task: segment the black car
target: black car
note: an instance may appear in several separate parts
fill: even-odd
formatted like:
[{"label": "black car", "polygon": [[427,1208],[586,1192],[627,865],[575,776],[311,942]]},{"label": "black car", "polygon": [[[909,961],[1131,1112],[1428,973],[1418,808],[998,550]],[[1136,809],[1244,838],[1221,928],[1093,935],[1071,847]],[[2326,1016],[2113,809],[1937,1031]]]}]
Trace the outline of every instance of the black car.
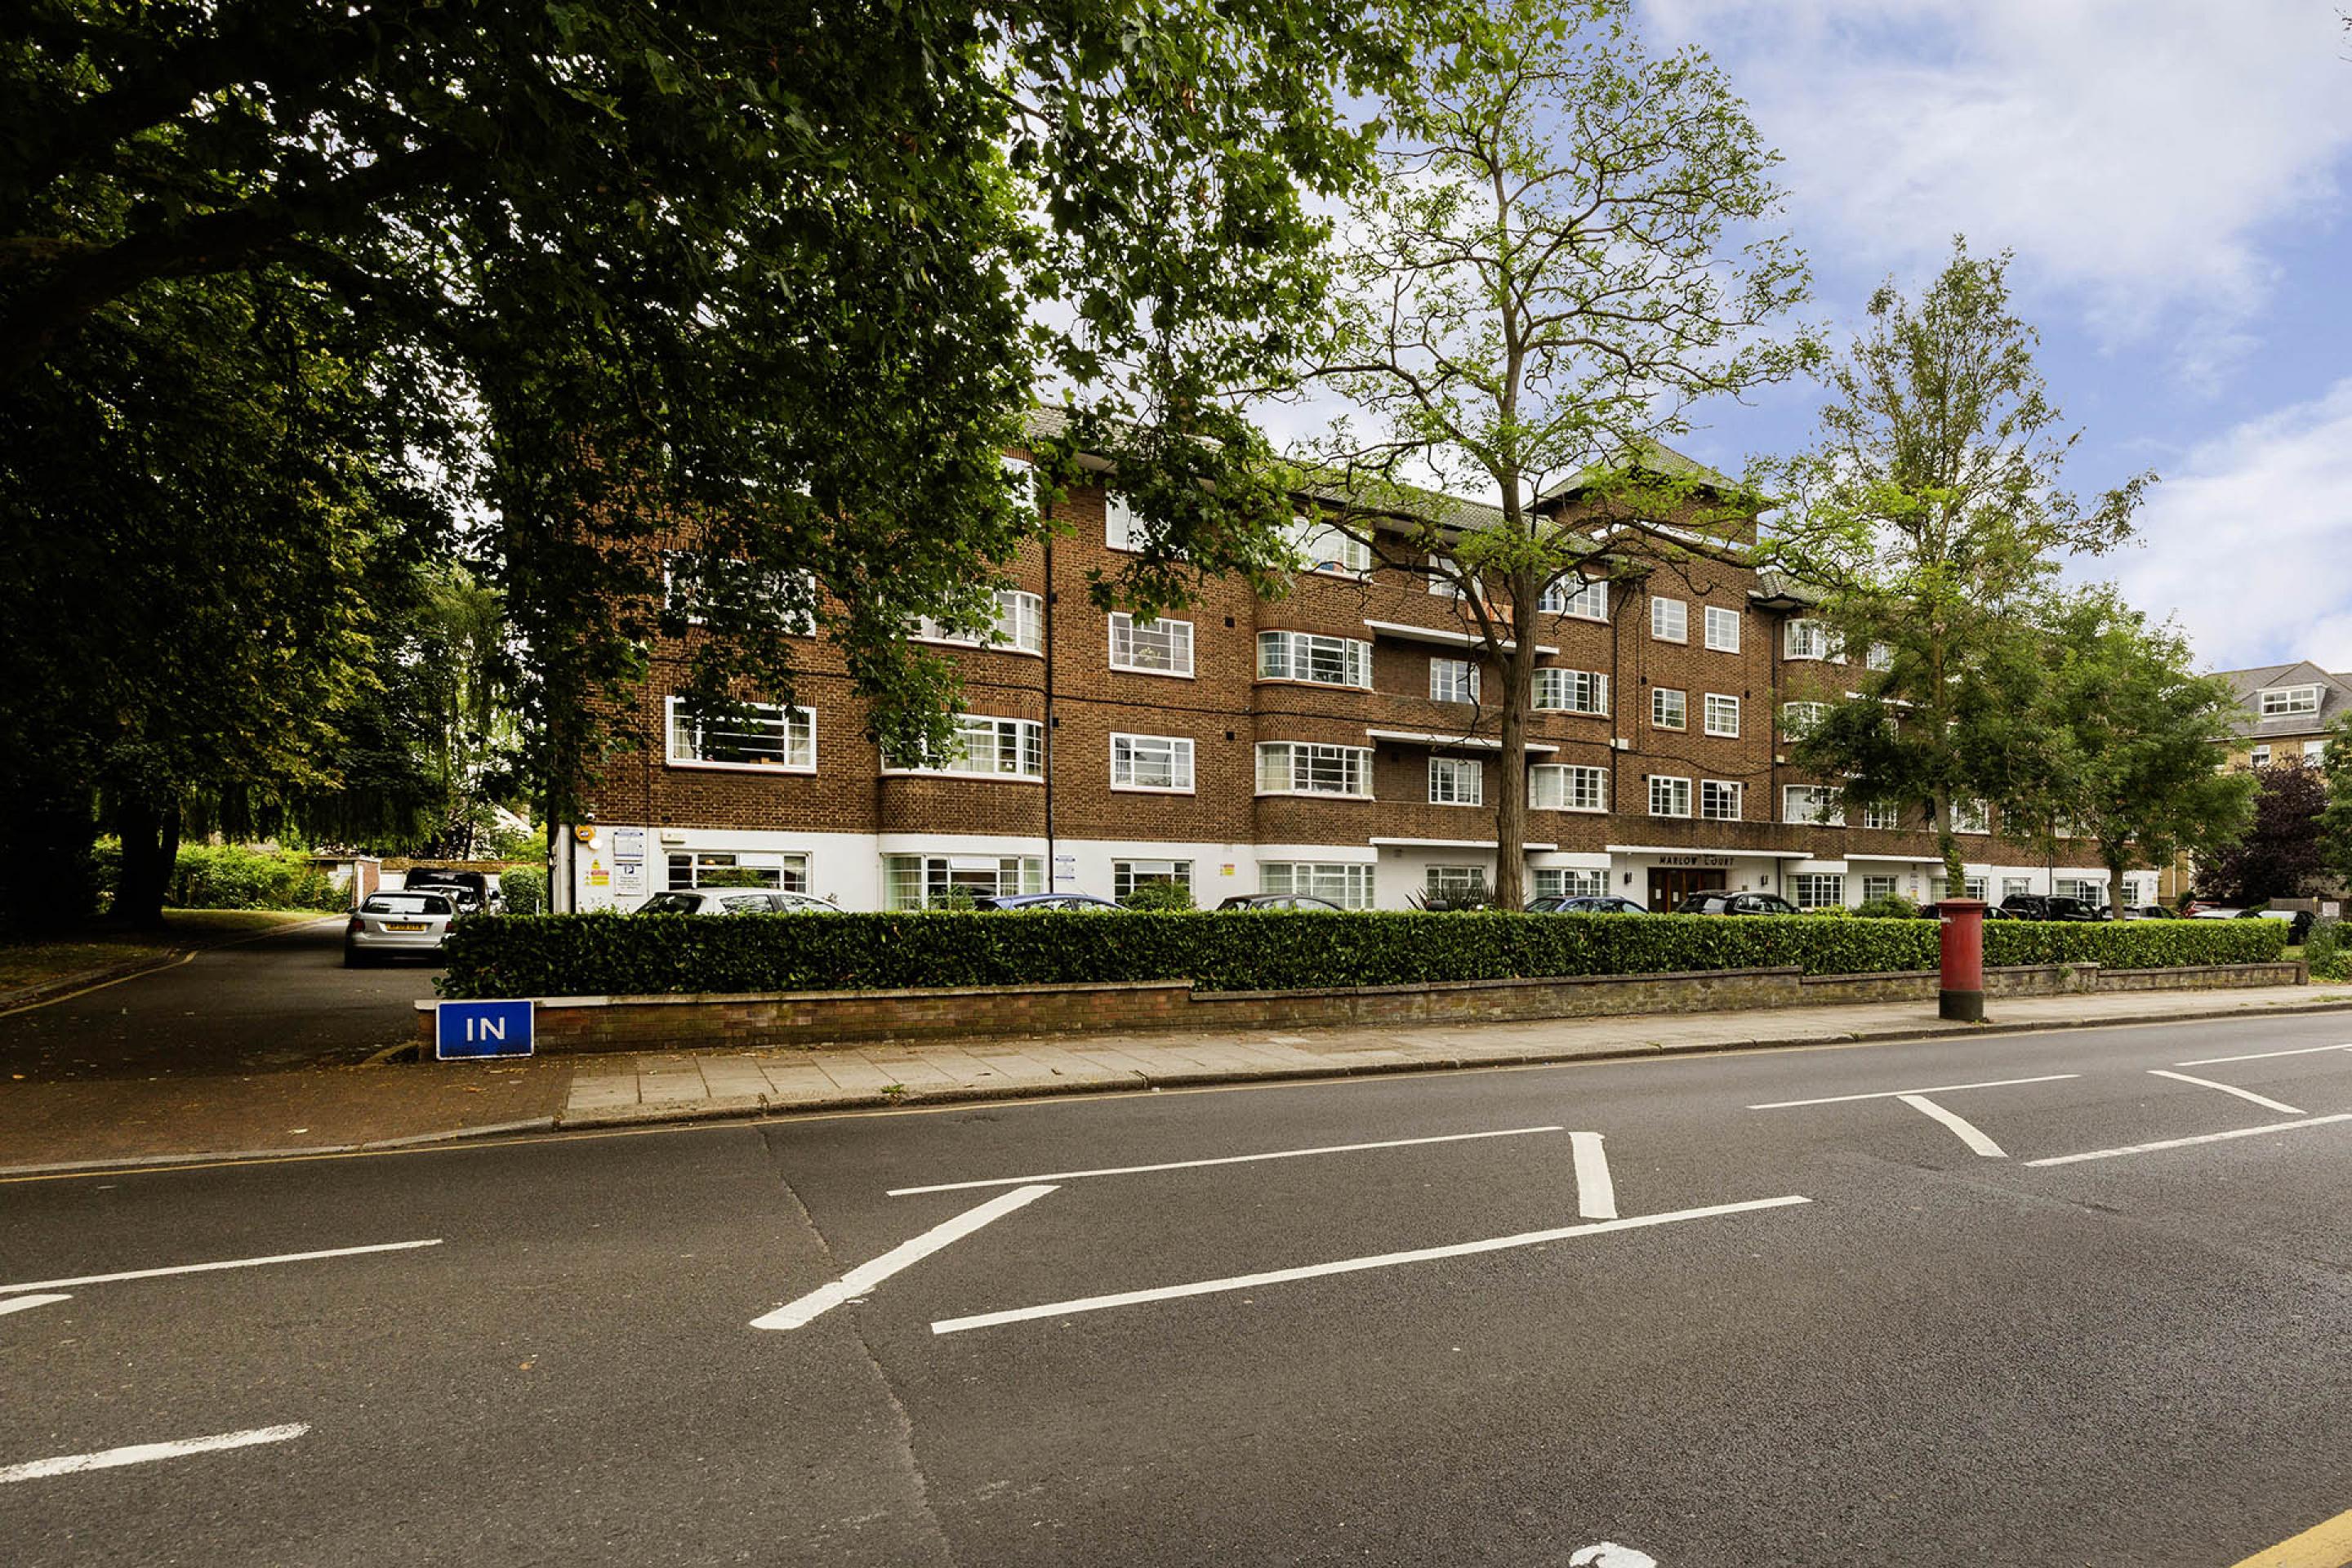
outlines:
[{"label": "black car", "polygon": [[2244,910],[2238,918],[2261,918],[2285,923],[2289,926],[2289,945],[2302,945],[2307,937],[2315,919],[2309,910]]},{"label": "black car", "polygon": [[2022,920],[2052,921],[2096,921],[2105,918],[2102,909],[2084,900],[2069,896],[2015,894],[2003,900],[2000,908],[2006,915]]},{"label": "black car", "polygon": [[1035,893],[976,897],[971,903],[975,910],[984,911],[1049,910],[1081,911],[1121,911],[1121,905],[1095,896],[1073,893]]},{"label": "black car", "polygon": [[1527,912],[1549,913],[1578,913],[1646,914],[1650,912],[1645,906],[1625,898],[1612,895],[1543,896],[1530,900],[1526,906]]},{"label": "black car", "polygon": [[1793,904],[1775,895],[1751,892],[1731,892],[1719,889],[1691,894],[1675,912],[1683,914],[1744,916],[1797,915],[1801,912]]},{"label": "black car", "polygon": [[499,912],[504,909],[503,895],[488,875],[478,871],[414,868],[404,878],[404,889],[417,890],[428,888],[446,892],[457,904],[459,913]]},{"label": "black car", "polygon": [[1289,910],[1341,912],[1340,906],[1325,900],[1307,895],[1276,893],[1230,896],[1216,907],[1221,910]]}]

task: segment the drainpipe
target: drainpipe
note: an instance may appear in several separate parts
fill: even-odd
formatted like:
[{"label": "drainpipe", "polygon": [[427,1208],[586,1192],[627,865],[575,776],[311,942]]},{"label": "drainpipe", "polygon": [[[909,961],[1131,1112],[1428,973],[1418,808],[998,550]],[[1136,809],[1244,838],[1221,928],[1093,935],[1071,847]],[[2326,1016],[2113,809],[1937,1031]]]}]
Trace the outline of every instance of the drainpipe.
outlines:
[{"label": "drainpipe", "polygon": [[1057,645],[1055,637],[1055,608],[1057,598],[1055,580],[1053,536],[1048,532],[1044,542],[1045,587],[1041,615],[1041,634],[1045,658],[1043,743],[1045,832],[1046,853],[1045,890],[1049,893],[1059,891],[1055,829],[1055,717],[1054,710],[1054,680]]}]

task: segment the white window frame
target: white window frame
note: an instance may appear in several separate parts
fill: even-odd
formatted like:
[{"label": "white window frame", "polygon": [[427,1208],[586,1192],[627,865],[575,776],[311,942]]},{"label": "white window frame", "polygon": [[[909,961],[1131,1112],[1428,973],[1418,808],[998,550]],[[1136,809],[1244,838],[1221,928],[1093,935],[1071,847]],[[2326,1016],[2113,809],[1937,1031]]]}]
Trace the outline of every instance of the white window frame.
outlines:
[{"label": "white window frame", "polygon": [[1601,767],[1561,763],[1536,763],[1529,766],[1528,801],[1530,808],[1604,815],[1608,810],[1608,769]]},{"label": "white window frame", "polygon": [[[1165,736],[1114,731],[1110,736],[1110,789],[1120,792],[1191,795],[1195,789],[1195,741],[1189,737]],[[1136,782],[1137,763],[1148,751],[1164,747],[1171,784],[1158,784]]]},{"label": "white window frame", "polygon": [[1019,590],[1003,589],[995,591],[996,621],[986,634],[951,629],[933,616],[919,616],[907,637],[911,641],[958,647],[982,647],[1043,656],[1043,603],[1041,595]]},{"label": "white window frame", "polygon": [[2264,718],[2316,713],[2321,707],[2321,687],[2316,684],[2301,684],[2294,686],[2260,689],[2258,694],[2261,716]]},{"label": "white window frame", "polygon": [[[1535,710],[1580,715],[1605,717],[1609,716],[1609,677],[1601,672],[1544,666],[1536,670],[1532,702]],[[1579,689],[1591,698],[1591,705],[1576,705]]]},{"label": "white window frame", "polygon": [[1586,579],[1571,591],[1564,582],[1558,582],[1546,588],[1539,597],[1538,611],[1570,617],[1604,623],[1608,621],[1608,579]]},{"label": "white window frame", "polygon": [[1112,897],[1117,901],[1123,901],[1139,887],[1160,882],[1170,882],[1192,891],[1193,862],[1190,860],[1116,858],[1112,861]]},{"label": "white window frame", "polygon": [[2085,878],[2054,879],[2054,888],[2057,896],[2071,897],[2095,906],[2100,906],[2107,902],[2105,883],[2101,880]]},{"label": "white window frame", "polygon": [[[1371,645],[1365,640],[1293,631],[1269,630],[1257,633],[1257,679],[1283,680],[1369,690],[1371,687]],[[1317,653],[1337,657],[1343,679],[1328,680],[1310,674]],[[1279,649],[1276,658],[1269,659],[1269,652]]]},{"label": "white window frame", "polygon": [[1791,873],[1791,901],[1801,910],[1843,908],[1846,877],[1842,873]]},{"label": "white window frame", "polygon": [[[959,885],[959,874],[968,878],[985,870],[984,863],[993,861],[993,886],[985,891],[974,890],[975,897],[1045,891],[1044,857],[1033,856],[1006,857],[912,853],[883,855],[884,907],[890,910],[928,910],[945,900],[948,889]],[[903,902],[899,897],[909,863],[919,882],[915,902]]]},{"label": "white window frame", "polygon": [[1899,893],[1901,878],[1892,873],[1865,873],[1861,878],[1862,901],[1865,904],[1878,899],[1895,897]]},{"label": "white window frame", "polygon": [[1982,799],[1966,802],[1955,801],[1951,806],[1952,829],[1953,833],[1977,836],[1989,835],[1991,831],[1990,805]]},{"label": "white window frame", "polygon": [[[1169,618],[1144,619],[1126,612],[1113,612],[1108,616],[1108,659],[1111,669],[1168,678],[1191,679],[1194,676],[1194,632],[1192,621]],[[1138,649],[1163,643],[1167,649],[1165,663],[1138,662]]]},{"label": "white window frame", "polygon": [[1738,821],[1744,819],[1744,782],[1703,778],[1699,783],[1698,813],[1700,820],[1719,821]]},{"label": "white window frame", "polygon": [[[1258,743],[1255,748],[1257,796],[1289,795],[1368,800],[1372,798],[1372,753],[1370,749],[1316,742],[1277,742]],[[1343,781],[1353,788],[1318,788],[1314,782],[1319,766],[1336,766]],[[1288,785],[1268,785],[1269,776],[1287,776]]]},{"label": "white window frame", "polygon": [[1892,670],[1894,660],[1894,650],[1889,645],[1874,642],[1865,651],[1865,667],[1870,670],[1883,672]]},{"label": "white window frame", "polygon": [[[960,716],[955,749],[949,763],[907,767],[885,766],[881,771],[887,774],[986,778],[1005,781],[1042,782],[1044,775],[1044,726],[1040,721],[990,715]],[[987,739],[986,755],[990,766],[964,765],[977,762],[981,754],[974,744],[984,733]],[[1012,769],[1002,766],[1009,754],[1015,765]]]},{"label": "white window frame", "polygon": [[1361,580],[1370,574],[1373,565],[1370,544],[1330,522],[1315,521],[1295,513],[1286,541],[1298,560],[1300,571]]},{"label": "white window frame", "polygon": [[[814,572],[802,570],[773,574],[758,589],[772,605],[788,635],[811,637],[816,631],[814,611],[822,591]],[[699,552],[672,550],[662,552],[664,605],[690,625],[707,624],[704,616],[698,613],[698,601],[680,591],[678,566],[682,561],[699,559]]]},{"label": "white window frame", "polygon": [[1704,612],[1705,628],[1705,646],[1708,650],[1736,654],[1741,651],[1741,636],[1742,617],[1738,610],[1721,606],[1706,605]]},{"label": "white window frame", "polygon": [[1688,641],[1687,602],[1678,599],[1654,595],[1650,600],[1652,639],[1685,645]]},{"label": "white window frame", "polygon": [[[1845,826],[1845,816],[1841,791],[1833,786],[1816,784],[1790,784],[1782,786],[1782,823],[1808,826],[1841,827]],[[1832,809],[1822,810],[1827,802],[1817,797],[1828,797],[1835,802]],[[1807,806],[1801,812],[1798,805],[1800,799],[1808,802]]]},{"label": "white window frame", "polygon": [[1829,629],[1826,623],[1816,619],[1794,619],[1786,624],[1784,637],[1784,658],[1790,660],[1826,660],[1829,657]]},{"label": "white window frame", "polygon": [[1782,702],[1780,710],[1780,731],[1782,739],[1800,740],[1828,713],[1830,703],[1801,700]]},{"label": "white window frame", "polygon": [[688,890],[714,886],[748,886],[738,882],[716,884],[704,880],[706,873],[727,871],[749,871],[773,874],[774,881],[761,881],[757,887],[797,892],[809,892],[809,856],[804,852],[743,851],[709,848],[677,848],[664,852],[665,890]]},{"label": "white window frame", "polygon": [[2273,754],[2273,748],[2267,743],[2252,746],[2249,752],[2249,766],[2256,768],[2267,767],[2271,764]]},{"label": "white window frame", "polygon": [[1139,525],[1132,505],[1122,493],[1106,489],[1104,502],[1105,522],[1105,542],[1108,548],[1125,552],[1141,552],[1143,546],[1135,542]]},{"label": "white window frame", "polygon": [[1490,892],[1488,870],[1486,867],[1452,864],[1429,864],[1424,868],[1424,893],[1433,900],[1446,900],[1467,895],[1487,896]]},{"label": "white window frame", "polygon": [[[1649,813],[1652,817],[1685,819],[1692,816],[1694,802],[1693,781],[1688,777],[1646,774]],[[1663,799],[1664,809],[1660,809]]]},{"label": "white window frame", "polygon": [[1361,862],[1261,862],[1258,868],[1261,893],[1322,898],[1345,909],[1369,909],[1374,906],[1376,869],[1372,864]]},{"label": "white window frame", "polygon": [[[1675,731],[1687,731],[1687,690],[1654,686],[1652,689],[1651,725],[1654,729]],[[1671,710],[1672,722],[1668,721],[1667,715]]]},{"label": "white window frame", "polygon": [[1432,756],[1428,760],[1427,781],[1427,802],[1433,805],[1483,806],[1483,763],[1476,759]]},{"label": "white window frame", "polygon": [[1430,696],[1432,700],[1450,703],[1476,704],[1480,697],[1480,668],[1475,660],[1436,656],[1430,658]]},{"label": "white window frame", "polygon": [[1605,870],[1571,868],[1534,868],[1530,872],[1534,898],[1568,898],[1603,897],[1609,893],[1609,872]]},{"label": "white window frame", "polygon": [[816,717],[814,708],[761,703],[749,703],[755,715],[773,715],[783,738],[782,760],[772,763],[706,760],[691,752],[680,752],[681,726],[690,726],[697,746],[703,741],[708,721],[693,719],[684,710],[682,698],[672,696],[665,699],[666,764],[675,768],[813,774],[817,771]]},{"label": "white window frame", "polygon": [[1740,699],[1734,695],[1709,692],[1704,695],[1703,704],[1705,732],[1708,736],[1738,739],[1740,733]]},{"label": "white window frame", "polygon": [[1880,830],[1893,830],[1900,828],[1900,806],[1874,804],[1863,807],[1861,825],[1864,829]]}]

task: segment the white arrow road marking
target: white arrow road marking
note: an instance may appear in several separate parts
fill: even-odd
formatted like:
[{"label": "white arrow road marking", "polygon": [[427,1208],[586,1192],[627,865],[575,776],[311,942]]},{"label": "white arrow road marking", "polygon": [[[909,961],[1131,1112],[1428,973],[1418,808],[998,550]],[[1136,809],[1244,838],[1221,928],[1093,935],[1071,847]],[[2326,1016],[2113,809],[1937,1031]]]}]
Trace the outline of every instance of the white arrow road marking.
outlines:
[{"label": "white arrow road marking", "polygon": [[1755,1110],[1851,1102],[1863,1100],[1951,1092],[2073,1079],[2081,1075],[2067,1073],[2013,1079],[1927,1087],[1911,1090],[1870,1092],[1751,1105],[1747,1108]]},{"label": "white arrow road marking", "polygon": [[2230,1131],[2024,1162],[2028,1167],[2049,1167],[2218,1142],[2294,1130],[2352,1121],[2352,1111]]},{"label": "white arrow road marking", "polygon": [[85,1276],[0,1285],[0,1296],[55,1288],[78,1286],[289,1263],[426,1247],[441,1245],[440,1238],[426,1239],[165,1267]]},{"label": "white arrow road marking", "polygon": [[131,1446],[0,1467],[0,1484],[132,1465],[167,1458],[286,1441],[305,1434],[309,1425],[299,1423],[202,1437]]},{"label": "white arrow road marking", "polygon": [[1561,1126],[1549,1125],[1458,1134],[1346,1144],[1147,1164],[1057,1172],[1009,1178],[984,1179],[889,1189],[887,1195],[896,1196],[1129,1174],[1417,1146],[1561,1131]]},{"label": "white arrow road marking", "polygon": [[1599,1222],[1452,1245],[1384,1254],[1241,1276],[1075,1300],[932,1322],[933,1333],[940,1335],[1037,1319],[1067,1316],[1155,1301],[1229,1292],[1291,1281],[1537,1246],[1567,1238],[1667,1225],[1684,1221],[1808,1204],[1811,1200],[1798,1194]]},{"label": "white arrow road marking", "polygon": [[2005,1152],[1972,1123],[1919,1094],[1904,1094],[1897,1097],[1901,1101],[1942,1124],[1954,1132],[1969,1148],[1980,1156],[1991,1158],[2006,1158]]},{"label": "white arrow road marking", "polygon": [[829,1283],[751,1321],[752,1329],[782,1331],[799,1328],[826,1311],[863,1295],[882,1281],[935,1252],[1057,1189],[1051,1184],[1034,1184],[1003,1194],[926,1232]]},{"label": "white arrow road marking", "polygon": [[1585,1219],[1608,1220],[1618,1218],[1614,1188],[1603,1145],[1601,1132],[1580,1131],[1570,1132],[1578,1189],[1580,1215]]},{"label": "white arrow road marking", "polygon": [[1657,1561],[1643,1552],[1613,1542],[1602,1542],[1580,1549],[1569,1558],[1570,1568],[1658,1568]]},{"label": "white arrow road marking", "polygon": [[50,1293],[14,1297],[0,1299],[0,1316],[73,1299],[69,1294]]},{"label": "white arrow road marking", "polygon": [[2215,1089],[2285,1114],[2299,1117],[2306,1114],[2302,1110],[2242,1088],[2166,1069],[2149,1069],[2151,1074],[2198,1086]]}]

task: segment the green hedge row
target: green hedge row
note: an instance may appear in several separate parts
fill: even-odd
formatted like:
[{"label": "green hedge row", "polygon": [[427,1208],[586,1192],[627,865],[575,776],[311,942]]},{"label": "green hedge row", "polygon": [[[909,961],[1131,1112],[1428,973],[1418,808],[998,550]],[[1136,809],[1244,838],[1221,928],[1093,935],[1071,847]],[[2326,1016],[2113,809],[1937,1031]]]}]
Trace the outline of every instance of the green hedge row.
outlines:
[{"label": "green hedge row", "polygon": [[[1927,969],[1937,963],[1938,927],[1934,921],[1814,918],[1532,915],[1512,912],[1133,912],[1097,914],[946,912],[723,917],[582,915],[481,917],[458,923],[449,937],[444,994],[455,997],[918,988],[930,986],[1188,979],[1204,989],[1238,991],[1793,966],[1813,974]],[[2277,959],[2287,933],[2283,922],[2179,921],[2115,924],[1989,921],[1986,960],[1995,965],[2066,962],[2146,968]]]}]

